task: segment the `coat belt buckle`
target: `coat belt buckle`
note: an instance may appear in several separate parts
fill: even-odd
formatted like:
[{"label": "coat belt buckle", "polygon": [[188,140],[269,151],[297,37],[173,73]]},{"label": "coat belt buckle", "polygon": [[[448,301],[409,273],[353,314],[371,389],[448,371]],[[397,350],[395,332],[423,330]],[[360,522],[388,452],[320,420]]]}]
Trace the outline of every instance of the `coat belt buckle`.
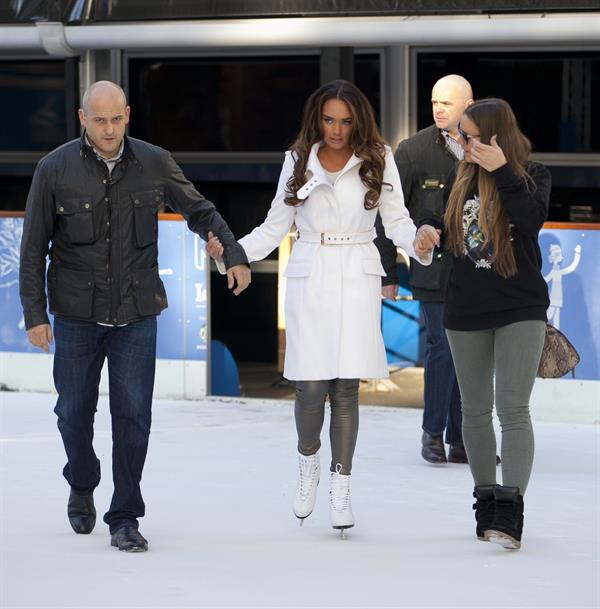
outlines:
[{"label": "coat belt buckle", "polygon": [[325,245],[325,233],[321,232],[320,235],[320,241],[321,245]]}]

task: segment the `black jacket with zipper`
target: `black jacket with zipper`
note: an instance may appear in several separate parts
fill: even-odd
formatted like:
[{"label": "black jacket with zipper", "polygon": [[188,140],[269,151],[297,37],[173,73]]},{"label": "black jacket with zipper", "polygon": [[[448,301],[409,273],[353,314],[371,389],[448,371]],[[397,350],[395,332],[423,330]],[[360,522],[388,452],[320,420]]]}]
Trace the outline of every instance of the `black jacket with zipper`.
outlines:
[{"label": "black jacket with zipper", "polygon": [[[399,172],[406,206],[417,227],[422,218],[435,217],[441,221],[444,213],[444,201],[443,196],[449,173],[454,169],[457,159],[448,149],[440,129],[433,124],[400,143],[394,155]],[[409,283],[415,299],[423,301],[444,302],[451,265],[450,257],[443,249],[435,248],[431,266],[424,266],[417,263],[411,263]],[[397,283],[396,264],[396,247],[385,236],[379,215],[376,223],[377,235],[375,243],[379,250],[386,275],[382,282],[385,285]]]},{"label": "black jacket with zipper", "polygon": [[110,175],[105,163],[97,157],[83,137],[68,142],[41,159],[35,171],[27,202],[20,256],[20,293],[27,329],[48,322],[46,295],[46,257],[51,258],[47,273],[48,306],[53,314],[75,319],[120,325],[158,314],[167,307],[167,298],[158,270],[158,208],[163,202],[185,218],[190,229],[206,240],[209,229],[219,237],[225,249],[224,258],[227,268],[248,262],[245,253],[212,203],[204,198],[187,179],[166,150],[137,139],[125,137],[123,154]]}]

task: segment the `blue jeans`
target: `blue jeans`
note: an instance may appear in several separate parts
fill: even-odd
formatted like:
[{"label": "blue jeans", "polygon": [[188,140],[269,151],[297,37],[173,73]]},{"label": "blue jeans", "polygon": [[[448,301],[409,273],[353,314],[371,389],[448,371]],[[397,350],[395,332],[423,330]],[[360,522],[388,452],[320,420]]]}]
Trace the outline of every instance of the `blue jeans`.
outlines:
[{"label": "blue jeans", "polygon": [[113,445],[112,456],[114,491],[110,507],[104,518],[112,533],[124,524],[138,525],[137,518],[144,515],[145,508],[140,489],[140,482],[146,456],[151,423],[151,409],[156,357],[156,317],[151,317],[119,328],[102,326],[92,322],[78,321],[56,316],[54,322],[55,350],[53,375],[58,398],[55,410],[68,461],[62,473],[74,491],[80,494],[90,494],[100,482],[100,463],[93,449],[94,418],[97,407],[100,374],[105,358],[108,362],[110,407]]},{"label": "blue jeans", "polygon": [[425,358],[425,384],[424,397],[423,430],[433,436],[440,436],[446,430],[446,443],[454,445],[463,445],[461,429],[462,421],[460,394],[451,353],[443,323],[444,303],[434,302],[420,302],[425,322],[426,340],[427,344]]}]

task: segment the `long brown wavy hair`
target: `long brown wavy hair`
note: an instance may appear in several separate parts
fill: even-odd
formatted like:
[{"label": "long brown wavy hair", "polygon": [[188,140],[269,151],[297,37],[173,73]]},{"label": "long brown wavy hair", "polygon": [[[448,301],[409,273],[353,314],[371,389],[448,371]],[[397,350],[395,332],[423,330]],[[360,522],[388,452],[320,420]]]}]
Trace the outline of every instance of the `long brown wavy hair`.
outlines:
[{"label": "long brown wavy hair", "polygon": [[376,123],[372,106],[364,94],[351,82],[344,80],[334,80],[322,86],[310,95],[305,104],[301,129],[296,139],[290,148],[295,160],[294,171],[287,183],[285,202],[289,205],[301,205],[304,201],[297,198],[297,192],[306,183],[306,168],[312,146],[323,139],[321,127],[324,103],[335,98],[346,103],[353,117],[353,127],[349,142],[356,156],[362,159],[359,174],[362,182],[367,188],[364,198],[364,208],[371,209],[378,205],[382,187],[385,164],[385,144]]},{"label": "long brown wavy hair", "polygon": [[[494,269],[504,278],[514,277],[518,272],[511,240],[509,219],[501,204],[494,177],[487,170],[475,163],[462,161],[459,165],[455,181],[449,196],[449,201],[445,216],[446,232],[446,247],[457,256],[464,256],[463,206],[472,192],[478,192],[480,200],[479,225],[485,239],[485,243],[492,243]],[[480,141],[488,145],[493,135],[497,136],[496,140],[513,171],[524,180],[530,180],[525,168],[531,149],[531,144],[528,138],[521,132],[512,109],[506,101],[496,98],[489,98],[476,101],[466,109],[463,115],[468,117],[479,129]]]}]

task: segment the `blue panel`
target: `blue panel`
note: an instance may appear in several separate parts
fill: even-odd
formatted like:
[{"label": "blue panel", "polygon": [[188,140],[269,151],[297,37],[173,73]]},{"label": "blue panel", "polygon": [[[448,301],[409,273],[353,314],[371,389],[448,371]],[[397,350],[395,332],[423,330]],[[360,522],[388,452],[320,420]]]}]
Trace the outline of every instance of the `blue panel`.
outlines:
[{"label": "blue panel", "polygon": [[208,289],[209,267],[205,250],[205,242],[195,234],[190,232],[184,224],[180,222],[184,231],[185,239],[185,248],[184,263],[186,268],[184,289],[185,301],[184,360],[207,360],[207,354]]},{"label": "blue panel", "polygon": [[41,352],[29,344],[25,331],[22,310],[20,305],[18,280],[19,272],[19,255],[23,226],[23,218],[0,218],[0,350],[14,352]]},{"label": "blue panel", "polygon": [[[388,363],[396,365],[413,365],[418,361],[420,326],[418,322],[420,309],[418,301],[384,301],[391,305],[391,309],[386,306],[382,307],[382,328]],[[410,294],[409,290],[399,287],[399,294],[403,295]]]},{"label": "blue panel", "polygon": [[240,382],[238,369],[232,354],[222,342],[213,340],[211,344],[211,395],[233,396],[237,397],[240,396]]},{"label": "blue panel", "polygon": [[[600,274],[598,270],[598,261],[600,253],[600,230],[546,229],[541,231],[539,240],[543,261],[542,271],[549,287],[551,303],[548,313],[549,321],[566,334],[581,356],[581,361],[575,370],[575,378],[600,380],[599,358],[600,352],[600,316],[597,311],[600,301]],[[577,247],[580,251],[579,256],[576,252]]]},{"label": "blue panel", "polygon": [[[160,274],[168,294],[169,306],[158,318],[157,358],[165,359],[207,360],[206,324],[207,320],[207,289],[208,273],[204,248],[205,242],[189,231],[185,223],[180,221],[164,221],[159,223],[159,262]],[[24,327],[18,287],[19,253],[23,222],[22,218],[0,218],[0,351],[42,353],[28,343]]]}]

